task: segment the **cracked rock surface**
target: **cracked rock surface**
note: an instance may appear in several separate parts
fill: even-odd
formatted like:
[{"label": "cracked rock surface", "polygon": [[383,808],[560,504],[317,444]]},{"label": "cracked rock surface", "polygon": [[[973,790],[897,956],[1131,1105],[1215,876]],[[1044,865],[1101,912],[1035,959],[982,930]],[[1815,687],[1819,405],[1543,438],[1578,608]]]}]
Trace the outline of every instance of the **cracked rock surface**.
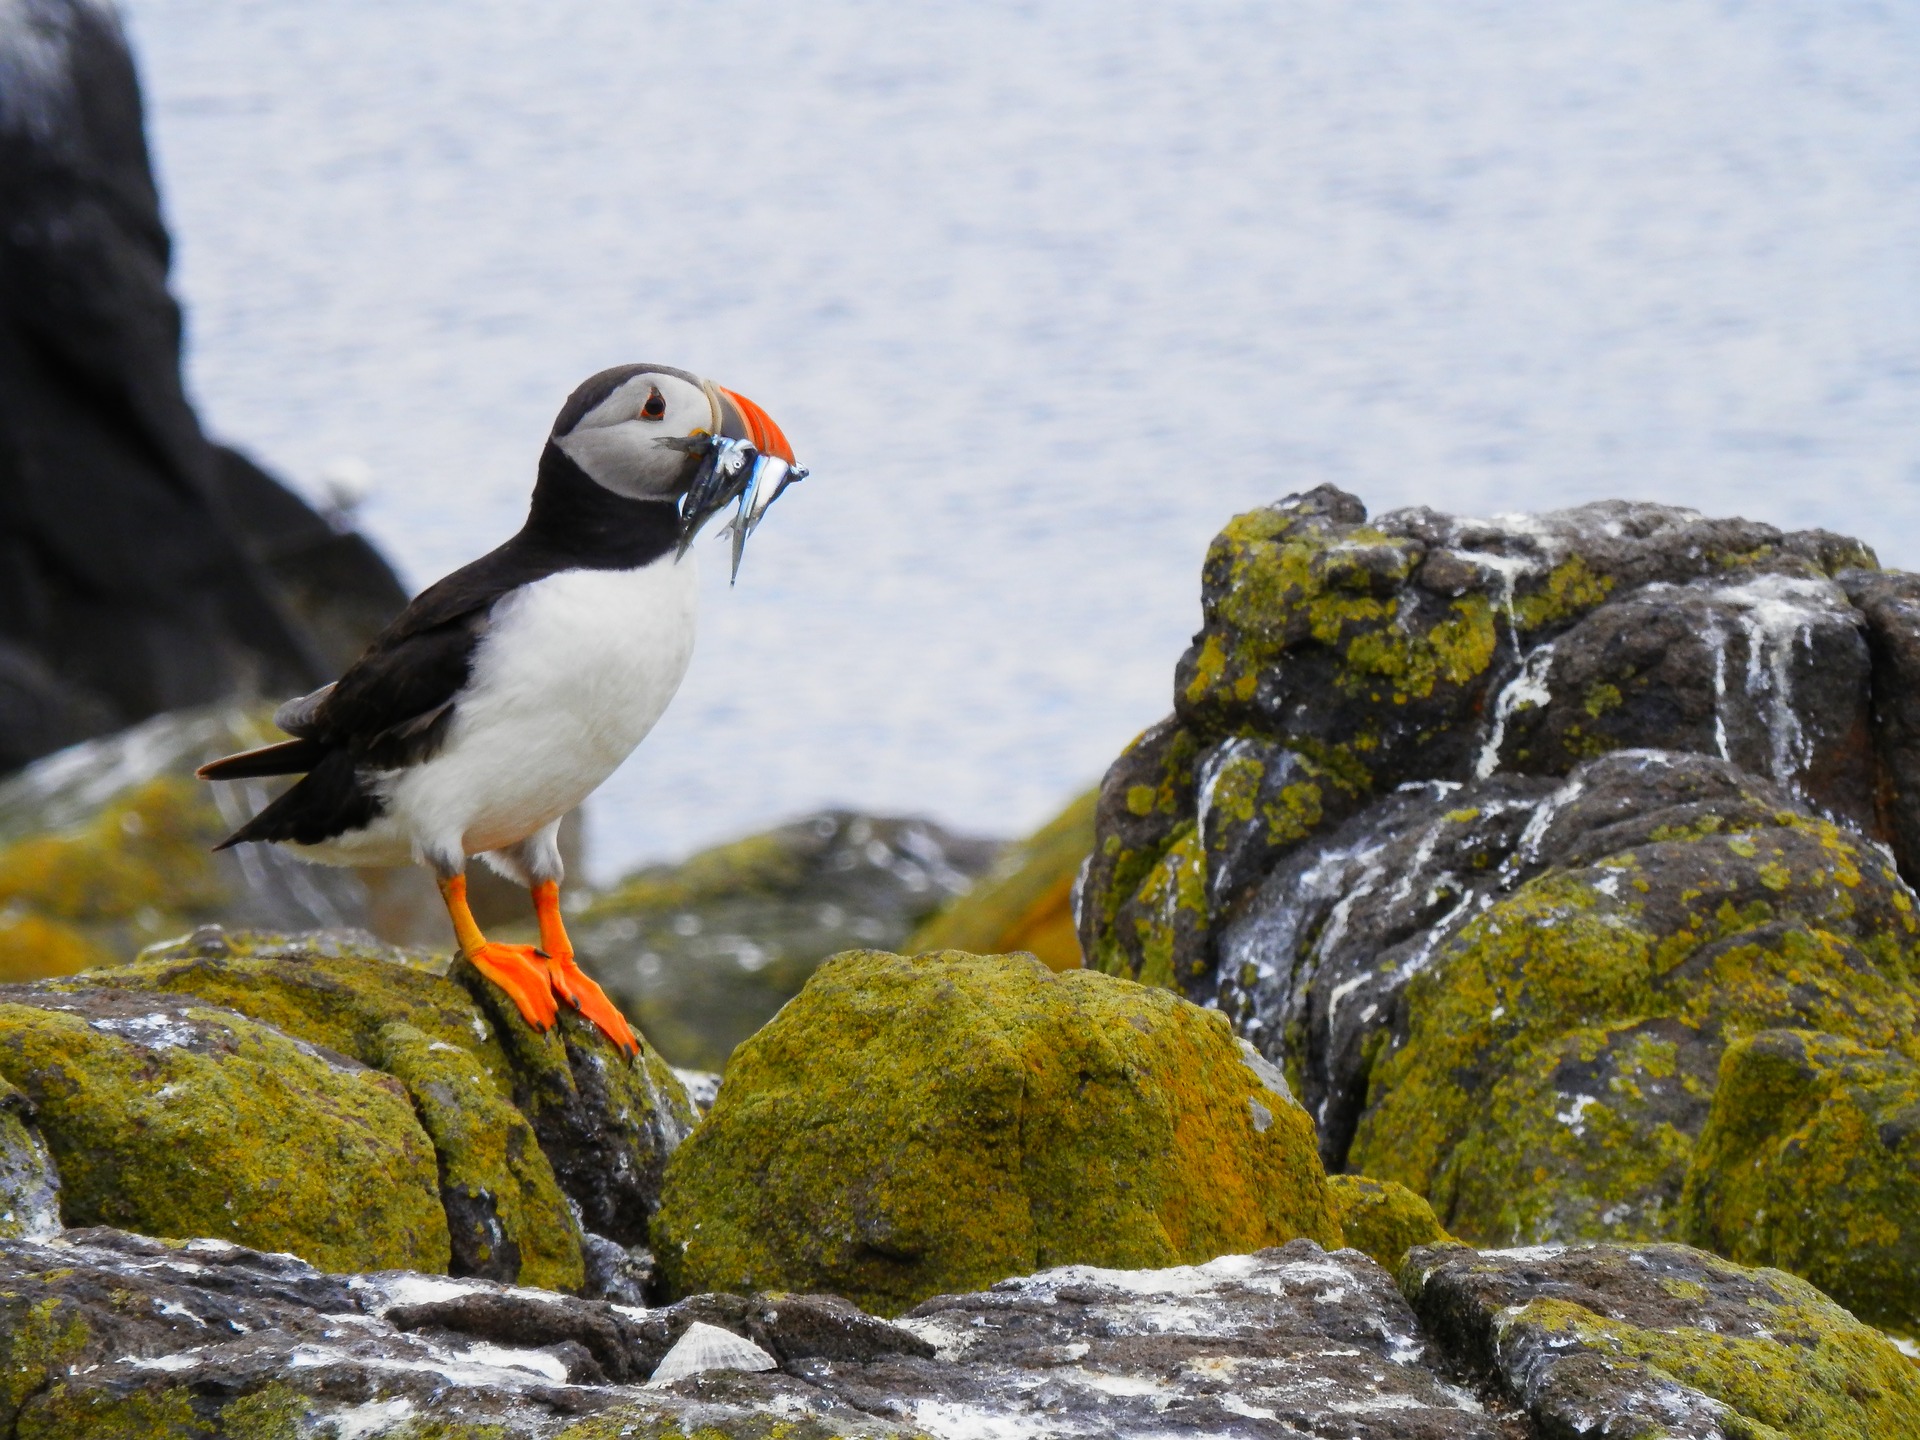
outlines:
[{"label": "cracked rock surface", "polygon": [[[1326,1251],[1309,1241],[1157,1271],[1064,1266],[967,1294],[934,1297],[891,1323],[830,1295],[703,1295],[652,1310],[486,1281],[392,1271],[344,1276],[211,1239],[169,1243],[98,1227],[0,1245],[0,1433],[53,1440],[94,1435],[436,1440],[611,1440],[617,1436],[750,1440],[909,1436],[946,1440],[1199,1436],[1236,1440],[1553,1440],[1568,1436],[1665,1436],[1677,1440],[1911,1440],[1920,1434],[1920,1366],[1809,1286],[1777,1271],[1746,1269],[1682,1246],[1589,1246],[1480,1253],[1454,1243],[1414,1248],[1395,1278],[1356,1250]],[[655,1379],[670,1353],[677,1379]]]},{"label": "cracked rock surface", "polygon": [[[1157,1272],[1064,1267],[969,1295],[936,1297],[896,1324],[877,1319],[834,1297],[706,1295],[652,1311],[476,1280],[393,1272],[343,1276],[216,1241],[167,1242],[92,1228],[47,1241],[0,1241],[0,1302],[10,1383],[0,1394],[0,1429],[11,1434],[163,1433],[163,1422],[239,1437],[268,1417],[293,1433],[397,1437],[431,1424],[448,1437],[504,1433],[575,1440],[626,1433],[716,1435],[1143,1436],[1180,1432],[1259,1439],[1299,1436],[1501,1440],[1530,1434],[1516,1408],[1453,1378],[1385,1271],[1354,1251],[1326,1252],[1309,1242]],[[709,1371],[648,1389],[648,1376],[696,1321],[759,1345],[780,1367],[760,1373]]]}]

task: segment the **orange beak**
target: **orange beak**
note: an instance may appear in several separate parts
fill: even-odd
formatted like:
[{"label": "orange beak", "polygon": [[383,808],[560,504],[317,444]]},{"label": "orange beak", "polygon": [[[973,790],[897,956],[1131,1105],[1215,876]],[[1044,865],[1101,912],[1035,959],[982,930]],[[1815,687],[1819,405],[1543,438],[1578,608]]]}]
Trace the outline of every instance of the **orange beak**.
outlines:
[{"label": "orange beak", "polygon": [[738,410],[749,432],[748,436],[759,453],[779,458],[791,466],[796,462],[789,442],[779,427],[764,410],[754,402],[735,391],[715,386]]}]

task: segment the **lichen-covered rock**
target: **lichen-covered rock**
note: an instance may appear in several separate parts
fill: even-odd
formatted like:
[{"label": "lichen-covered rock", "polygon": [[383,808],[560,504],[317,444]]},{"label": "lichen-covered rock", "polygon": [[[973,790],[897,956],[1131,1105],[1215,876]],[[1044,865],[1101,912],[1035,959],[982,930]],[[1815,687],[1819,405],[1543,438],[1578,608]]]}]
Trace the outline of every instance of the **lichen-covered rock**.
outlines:
[{"label": "lichen-covered rock", "polygon": [[499,1028],[464,986],[449,978],[447,957],[387,947],[347,931],[289,936],[204,928],[181,942],[151,949],[138,962],[59,983],[59,988],[79,991],[105,984],[118,988],[193,997],[238,1011],[296,1038],[350,1057],[402,1083],[437,1156],[454,1272],[571,1289],[583,1281],[581,1237],[555,1175],[526,1117],[514,1104],[517,1079]]},{"label": "lichen-covered rock", "polygon": [[548,1036],[534,1034],[500,993],[463,961],[382,945],[352,931],[285,935],[204,928],[176,944],[152,948],[137,963],[44,984],[48,992],[83,998],[103,989],[196,1000],[238,1012],[295,1040],[349,1058],[399,1083],[435,1158],[453,1272],[562,1288],[578,1288],[586,1278],[582,1231],[571,1207],[578,1205],[588,1231],[627,1246],[644,1240],[667,1154],[692,1126],[694,1115],[675,1076],[649,1047],[632,1063],[617,1055],[593,1027],[568,1014]]},{"label": "lichen-covered rock", "polygon": [[404,1084],[438,1158],[441,1197],[447,1216],[451,1246],[449,1273],[480,1276],[555,1289],[578,1290],[586,1278],[582,1235],[529,1121],[499,1088],[472,1050],[436,1039],[397,1020],[381,1029],[377,1051],[379,1068]]},{"label": "lichen-covered rock", "polygon": [[1776,1030],[1745,1037],[1727,1048],[1707,1122],[1697,1144],[1683,1199],[1685,1237],[1742,1263],[1780,1266],[1814,1282],[1866,1321],[1911,1334],[1920,1332],[1920,1067],[1908,1055],[1810,1031]]},{"label": "lichen-covered rock", "polygon": [[[1870,717],[1875,653],[1845,589],[1875,564],[1858,542],[1654,505],[1608,502],[1542,515],[1472,521],[1412,509],[1369,519],[1358,499],[1326,486],[1236,518],[1213,543],[1202,575],[1203,627],[1176,671],[1175,715],[1116,762],[1101,790],[1094,855],[1079,904],[1083,948],[1094,964],[1204,997],[1212,988],[1215,925],[1298,845],[1408,782],[1466,782],[1504,769],[1555,776],[1598,754],[1629,747],[1689,751],[1723,757],[1860,825],[1880,826],[1889,771],[1877,760]],[[1203,836],[1218,799],[1225,813]]]},{"label": "lichen-covered rock", "polygon": [[1390,1271],[1396,1269],[1409,1250],[1416,1246],[1437,1244],[1451,1240],[1425,1200],[1397,1183],[1359,1175],[1329,1174],[1328,1183],[1337,1208],[1346,1246],[1363,1252]]},{"label": "lichen-covered rock", "polygon": [[1350,1165],[1425,1193],[1450,1231],[1473,1240],[1520,1244],[1556,1238],[1676,1238],[1680,1195],[1726,1044],[1743,1033],[1783,1025],[1823,1029],[1878,1048],[1910,1044],[1920,1013],[1915,957],[1920,928],[1913,897],[1881,850],[1831,822],[1788,808],[1758,820],[1729,804],[1725,813],[1646,813],[1599,828],[1562,851],[1561,863],[1479,909],[1408,982],[1398,1046],[1369,1068],[1367,1106],[1347,1158]]},{"label": "lichen-covered rock", "polygon": [[1886,1339],[1806,1283],[1773,1269],[1748,1270],[1684,1246],[1592,1246],[1478,1253],[1459,1245],[1415,1249],[1401,1266],[1400,1283],[1424,1328],[1460,1363],[1519,1400],[1541,1435],[1664,1436],[1679,1440],[1908,1440],[1920,1435],[1920,1371]]},{"label": "lichen-covered rock", "polygon": [[579,952],[594,974],[674,1065],[720,1070],[735,1046],[771,1018],[827,956],[859,945],[898,948],[921,922],[987,870],[999,845],[955,834],[929,822],[826,810],[763,833],[704,850],[677,865],[649,867],[613,885],[569,922]]},{"label": "lichen-covered rock", "polygon": [[1307,1120],[1274,1070],[1234,1040],[1223,1018],[1158,991],[1082,970],[1056,974],[1029,957],[851,952],[824,965],[795,1000],[736,1054],[711,1113],[670,1162],[654,1247],[673,1290],[825,1289],[887,1314],[941,1291],[973,1289],[1055,1263],[1137,1267],[1197,1261],[1303,1236],[1337,1246],[1340,1230]]},{"label": "lichen-covered rock", "polygon": [[29,986],[0,988],[0,1074],[26,1095],[59,1170],[63,1214],[70,1225],[110,1224],[162,1236],[207,1236],[295,1253],[332,1268],[446,1269],[450,1248],[432,1149],[399,1082],[339,1054],[319,1049],[238,1014],[193,1000],[106,988],[57,991]]},{"label": "lichen-covered rock", "polygon": [[642,1036],[640,1054],[630,1060],[614,1049],[591,1023],[564,1009],[553,1029],[542,1035],[526,1025],[507,996],[460,959],[452,972],[490,1020],[506,1051],[514,1079],[513,1100],[528,1119],[563,1191],[578,1206],[585,1229],[623,1245],[643,1244],[662,1191],[667,1160],[694,1127],[696,1114],[673,1070]]},{"label": "lichen-covered rock", "polygon": [[1078,797],[1032,836],[1010,847],[985,876],[929,919],[900,947],[905,954],[952,948],[978,954],[1030,952],[1056,970],[1078,968],[1082,961],[1072,907],[1072,893],[1091,848],[1097,790]]},{"label": "lichen-covered rock", "polygon": [[[1216,1006],[1285,1074],[1316,1121],[1324,1163],[1398,1181],[1428,1198],[1448,1230],[1481,1241],[1680,1238],[1678,1203],[1729,1044],[1760,1030],[1803,1027],[1914,1058],[1920,982],[1912,882],[1920,870],[1920,580],[1884,573],[1857,541],[1621,502],[1478,522],[1413,509],[1372,518],[1352,496],[1324,487],[1234,519],[1213,544],[1203,575],[1204,626],[1176,671],[1175,712],[1116,761],[1103,782],[1078,912],[1088,962]],[[1807,1218],[1810,1229],[1843,1221],[1830,1207]]]}]

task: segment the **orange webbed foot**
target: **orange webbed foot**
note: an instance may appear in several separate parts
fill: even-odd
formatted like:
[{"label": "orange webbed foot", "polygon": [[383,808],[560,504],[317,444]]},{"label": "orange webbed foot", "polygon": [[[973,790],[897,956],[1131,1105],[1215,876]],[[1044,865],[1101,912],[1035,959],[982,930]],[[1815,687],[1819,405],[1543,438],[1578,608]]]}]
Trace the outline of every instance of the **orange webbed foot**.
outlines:
[{"label": "orange webbed foot", "polygon": [[488,941],[465,952],[476,968],[510,997],[527,1023],[538,1032],[546,1032],[557,1019],[557,1006],[544,956],[533,946],[507,944]]},{"label": "orange webbed foot", "polygon": [[590,1022],[630,1060],[639,1054],[640,1045],[628,1022],[602,990],[578,965],[571,955],[547,956],[542,952],[541,957],[545,964],[552,991]]}]

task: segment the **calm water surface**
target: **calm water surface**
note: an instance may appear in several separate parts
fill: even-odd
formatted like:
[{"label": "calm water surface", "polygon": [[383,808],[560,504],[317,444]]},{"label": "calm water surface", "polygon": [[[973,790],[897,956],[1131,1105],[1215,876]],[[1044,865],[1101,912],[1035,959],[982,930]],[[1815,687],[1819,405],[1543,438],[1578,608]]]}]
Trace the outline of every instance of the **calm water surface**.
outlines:
[{"label": "calm water surface", "polygon": [[1290,0],[1253,4],[1129,0],[952,6],[488,0],[129,0],[190,323],[190,381],[210,426],[311,490],[344,458],[372,471],[364,523],[421,585],[516,529],[546,426],[571,385],[600,366],[641,358],[693,367],[765,404],[815,471],[756,535],[737,589],[708,541],[702,643],[681,699],[596,804],[594,867],[604,875],[827,802],[920,813],[994,833],[1037,823],[1169,705],[1171,668],[1197,620],[1197,569],[1208,538],[1236,510],[1327,480],[1382,508],[1411,503],[1486,513],[1626,495],[1864,534],[1890,562],[1920,563],[1920,4],[1831,0]]}]

